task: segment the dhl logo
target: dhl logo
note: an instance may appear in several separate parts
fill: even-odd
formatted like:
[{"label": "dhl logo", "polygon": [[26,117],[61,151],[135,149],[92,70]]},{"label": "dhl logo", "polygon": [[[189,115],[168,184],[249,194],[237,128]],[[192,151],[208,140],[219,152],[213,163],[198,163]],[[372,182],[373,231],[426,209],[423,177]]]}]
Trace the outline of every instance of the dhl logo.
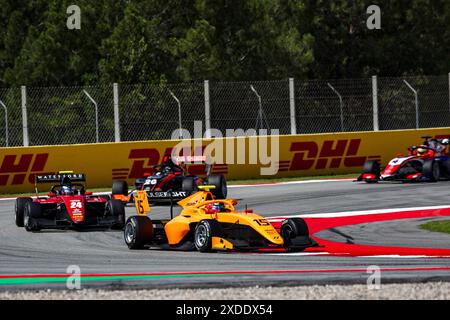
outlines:
[{"label": "dhl logo", "polygon": [[[145,173],[152,172],[152,166],[159,165],[162,157],[157,148],[149,148],[147,149],[131,149],[128,158],[133,161],[131,168],[120,168],[112,169],[112,175],[113,179],[135,179],[143,177]],[[187,169],[188,173],[192,175],[205,175],[205,164],[188,164]],[[227,165],[215,164],[212,168],[212,174],[227,174],[228,172]],[[163,154],[170,154],[173,148],[167,148]]]},{"label": "dhl logo", "polygon": [[[377,155],[367,156],[362,156],[358,155],[361,139],[333,140],[325,141],[320,145],[316,142],[311,141],[307,142],[292,142],[289,150],[292,154],[292,159],[279,162],[279,171],[297,171],[315,169],[326,169],[341,168],[342,166],[352,168],[356,167],[361,168],[366,160],[370,159],[375,160],[380,160],[381,156]],[[146,149],[132,149],[129,154],[128,159],[133,161],[131,168],[122,168],[112,169],[112,173],[113,179],[134,179],[142,177],[146,173],[151,171],[151,167],[160,163],[161,155],[158,149],[152,148]],[[205,173],[205,164],[193,164],[187,166],[188,173],[194,175],[201,175]],[[213,174],[224,174],[228,173],[228,164],[214,164],[212,171]],[[167,148],[163,154],[167,154],[171,152],[171,148]]]},{"label": "dhl logo", "polygon": [[26,181],[34,185],[35,174],[48,174],[43,172],[45,168],[49,155],[48,153],[41,153],[43,154],[38,154],[8,155],[5,156],[0,167],[0,186],[13,185],[22,185]]},{"label": "dhl logo", "polygon": [[328,140],[323,142],[321,146],[315,142],[293,142],[290,147],[290,152],[294,153],[291,161],[280,161],[280,171],[295,171],[315,169],[330,169],[339,168],[343,166],[351,168],[356,167],[363,167],[365,160],[380,160],[381,156],[377,155],[367,156],[358,156],[359,147],[361,143],[361,139],[353,139],[351,140]]}]

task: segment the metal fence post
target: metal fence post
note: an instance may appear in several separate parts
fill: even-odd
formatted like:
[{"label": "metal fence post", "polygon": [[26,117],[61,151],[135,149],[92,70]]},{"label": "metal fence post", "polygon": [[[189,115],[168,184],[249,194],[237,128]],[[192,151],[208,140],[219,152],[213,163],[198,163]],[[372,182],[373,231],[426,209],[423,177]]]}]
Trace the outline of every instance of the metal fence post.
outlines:
[{"label": "metal fence post", "polygon": [[406,80],[403,80],[404,82],[414,94],[415,96],[415,100],[416,124],[416,129],[419,129],[419,106],[418,91],[413,88]]},{"label": "metal fence post", "polygon": [[21,92],[22,112],[22,117],[23,137],[23,146],[29,146],[28,126],[27,117],[27,101],[26,90],[26,86],[21,86]]},{"label": "metal fence post", "polygon": [[114,106],[114,128],[115,138],[115,142],[119,142],[121,141],[120,134],[120,124],[119,105],[119,91],[118,84],[114,82],[113,86]]},{"label": "metal fence post", "polygon": [[258,104],[259,106],[258,110],[258,114],[255,125],[255,130],[258,130],[258,128],[263,129],[264,129],[264,122],[268,131],[270,128],[264,111],[262,107],[262,98],[252,84],[251,86],[250,84],[250,88],[256,96],[258,100]]},{"label": "metal fence post", "polygon": [[98,105],[96,101],[92,98],[86,90],[83,90],[83,91],[85,94],[90,100],[94,105],[95,107],[95,116],[96,134],[96,143],[99,143],[99,133],[98,116]]},{"label": "metal fence post", "polygon": [[210,97],[209,86],[209,82],[210,81],[206,80],[204,82],[204,89],[205,109],[205,138],[207,138],[207,139],[211,137],[211,133],[210,131],[211,127],[210,118]]},{"label": "metal fence post", "polygon": [[297,134],[296,125],[296,119],[295,100],[295,93],[294,78],[289,78],[289,85],[290,105],[290,113],[291,131],[291,135],[295,135]]},{"label": "metal fence post", "polygon": [[343,106],[343,101],[342,97],[336,89],[329,83],[326,84],[330,87],[330,88],[338,97],[340,101],[340,115],[341,131],[344,132],[344,123]]},{"label": "metal fence post", "polygon": [[375,131],[379,131],[379,124],[378,105],[378,87],[377,76],[372,76],[372,87],[373,107],[373,130]]},{"label": "metal fence post", "polygon": [[0,105],[4,108],[5,112],[5,143],[6,147],[9,147],[9,141],[8,118],[8,113],[6,105],[0,100]]},{"label": "metal fence post", "polygon": [[181,110],[181,105],[180,101],[171,90],[168,90],[170,94],[174,99],[177,102],[178,106],[178,113],[179,131],[179,135],[180,139],[183,139],[182,121]]}]

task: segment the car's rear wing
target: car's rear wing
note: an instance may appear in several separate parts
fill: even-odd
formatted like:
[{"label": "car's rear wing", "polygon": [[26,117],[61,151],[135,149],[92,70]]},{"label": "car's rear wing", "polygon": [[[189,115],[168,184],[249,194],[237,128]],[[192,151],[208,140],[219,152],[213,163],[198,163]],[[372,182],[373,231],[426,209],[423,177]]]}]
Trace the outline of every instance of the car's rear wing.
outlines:
[{"label": "car's rear wing", "polygon": [[211,174],[212,170],[212,166],[207,160],[206,156],[201,155],[203,156],[179,156],[175,158],[175,162],[179,165],[194,164],[194,163],[199,164],[197,163],[205,164],[205,172],[208,176]]},{"label": "car's rear wing", "polygon": [[64,178],[69,178],[71,182],[85,182],[86,180],[85,174],[79,173],[63,173],[61,172],[57,174],[53,174],[37,175],[35,177],[35,182],[36,184],[41,183],[60,183],[62,182]]},{"label": "car's rear wing", "polygon": [[192,156],[188,155],[190,156],[179,156],[175,157],[175,161],[181,163],[187,163],[200,162],[204,162],[206,161],[206,157],[204,156]]}]

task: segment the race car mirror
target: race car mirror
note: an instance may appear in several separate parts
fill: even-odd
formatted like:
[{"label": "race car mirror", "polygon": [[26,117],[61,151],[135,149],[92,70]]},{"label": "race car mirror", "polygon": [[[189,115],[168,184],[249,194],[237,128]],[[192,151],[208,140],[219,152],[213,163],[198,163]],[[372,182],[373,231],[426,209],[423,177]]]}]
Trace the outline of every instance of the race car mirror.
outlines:
[{"label": "race car mirror", "polygon": [[135,206],[137,214],[140,215],[145,216],[151,211],[147,196],[147,193],[144,191],[137,191],[137,195],[134,198]]}]

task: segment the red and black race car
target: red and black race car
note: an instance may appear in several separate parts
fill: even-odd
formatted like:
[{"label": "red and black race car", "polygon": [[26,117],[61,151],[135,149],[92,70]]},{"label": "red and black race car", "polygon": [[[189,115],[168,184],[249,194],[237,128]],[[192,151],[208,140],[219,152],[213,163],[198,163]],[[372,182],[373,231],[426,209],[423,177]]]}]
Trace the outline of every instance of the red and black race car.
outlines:
[{"label": "red and black race car", "polygon": [[[125,208],[121,201],[115,200],[110,200],[108,196],[94,196],[92,193],[85,190],[85,186],[82,182],[86,181],[84,174],[75,174],[71,172],[65,171],[58,174],[46,175],[36,175],[35,180],[36,198],[28,197],[20,197],[16,199],[15,206],[15,222],[18,227],[24,227],[28,231],[39,231],[42,229],[80,229],[90,227],[108,228],[117,229],[123,229],[125,222]],[[52,186],[50,192],[45,196],[38,196],[37,184],[42,183],[58,183]]]},{"label": "red and black race car", "polygon": [[369,160],[364,164],[363,173],[358,177],[357,181],[363,181],[369,183],[375,183],[379,181],[389,181],[418,182],[422,181],[435,182],[441,179],[450,179],[450,158],[446,150],[449,143],[449,139],[432,139],[428,136],[421,138],[425,139],[422,145],[408,147],[408,155],[400,155],[390,161],[386,167],[382,170],[379,162],[374,160]]},{"label": "red and black race car", "polygon": [[[198,176],[188,174],[186,169],[172,161],[171,155],[165,155],[162,164],[152,167],[152,171],[145,174],[143,177],[136,180],[133,190],[129,192],[127,182],[123,180],[117,180],[113,182],[112,191],[112,198],[120,200],[127,203],[133,201],[131,193],[135,190],[143,190],[147,192],[148,199],[150,203],[179,200],[186,198],[199,190],[198,186],[205,185],[210,185],[214,186],[212,193],[216,199],[225,199],[227,195],[227,183],[224,175],[210,175],[210,166],[206,165],[206,177],[202,178]],[[175,161],[181,165],[186,162],[182,156]],[[192,159],[189,161],[204,161],[204,159]]]}]

